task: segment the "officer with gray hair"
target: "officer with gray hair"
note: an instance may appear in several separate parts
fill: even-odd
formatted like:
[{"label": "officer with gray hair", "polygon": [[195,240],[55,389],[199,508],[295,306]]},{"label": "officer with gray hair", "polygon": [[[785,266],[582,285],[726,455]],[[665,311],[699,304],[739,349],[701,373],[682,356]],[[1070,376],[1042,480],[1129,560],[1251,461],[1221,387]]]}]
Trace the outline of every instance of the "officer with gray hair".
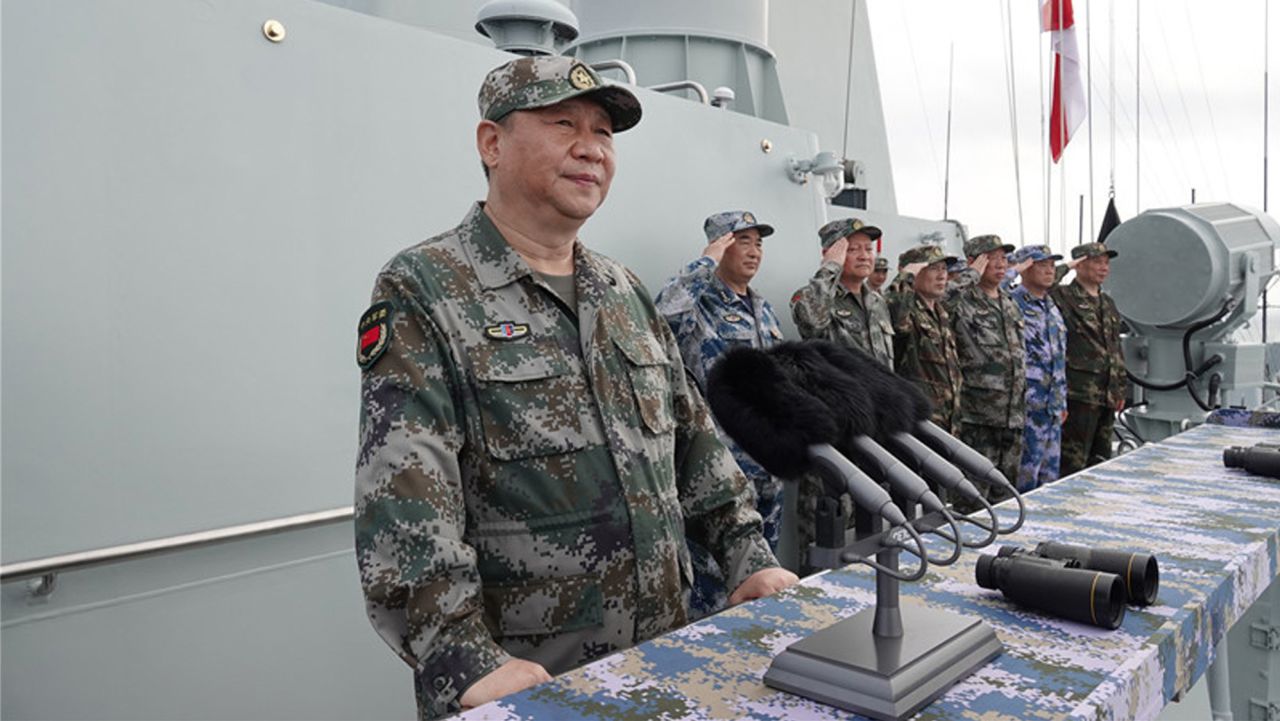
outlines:
[{"label": "officer with gray hair", "polygon": [[633,128],[642,115],[639,102],[627,88],[605,83],[592,68],[569,56],[515,59],[489,72],[480,90],[476,146],[490,177],[486,201],[473,206],[457,227],[397,253],[376,277],[372,304],[358,324],[356,355],[362,374],[362,405],[354,513],[355,553],[369,618],[379,634],[413,670],[420,717],[431,719],[507,695],[577,666],[685,624],[691,572],[685,530],[716,555],[735,603],[774,592],[797,581],[768,550],[747,481],[718,437],[703,398],[688,381],[670,328],[634,273],[582,244],[577,231],[605,200],[615,171],[614,134]]}]

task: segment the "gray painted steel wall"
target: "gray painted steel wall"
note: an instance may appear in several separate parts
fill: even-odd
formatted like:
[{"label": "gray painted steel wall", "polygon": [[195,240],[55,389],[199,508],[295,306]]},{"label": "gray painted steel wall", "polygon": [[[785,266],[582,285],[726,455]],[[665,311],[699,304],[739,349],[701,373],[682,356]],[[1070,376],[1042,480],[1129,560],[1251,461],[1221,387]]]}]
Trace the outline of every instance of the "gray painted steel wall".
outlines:
[{"label": "gray painted steel wall", "polygon": [[[350,504],[359,378],[353,360],[354,328],[378,268],[397,250],[456,223],[485,189],[474,150],[475,92],[484,73],[507,57],[490,48],[309,0],[272,2],[8,0],[0,7],[1,181],[0,322],[0,424],[0,543],[5,563]],[[32,601],[21,583],[5,584],[1,617],[3,716],[39,718],[379,718],[411,715],[410,674],[372,632],[362,612],[347,527],[341,525],[64,575],[52,600]],[[810,156],[819,148],[813,133],[645,92],[645,121],[618,139],[619,173],[607,205],[583,228],[584,241],[632,266],[653,289],[702,248],[701,219],[717,210],[745,206],[777,226],[757,285],[787,318],[786,301],[817,267],[817,229],[828,211],[812,186],[796,186],[784,174],[787,155]],[[268,17],[286,24],[286,42],[272,45],[260,32]]]}]

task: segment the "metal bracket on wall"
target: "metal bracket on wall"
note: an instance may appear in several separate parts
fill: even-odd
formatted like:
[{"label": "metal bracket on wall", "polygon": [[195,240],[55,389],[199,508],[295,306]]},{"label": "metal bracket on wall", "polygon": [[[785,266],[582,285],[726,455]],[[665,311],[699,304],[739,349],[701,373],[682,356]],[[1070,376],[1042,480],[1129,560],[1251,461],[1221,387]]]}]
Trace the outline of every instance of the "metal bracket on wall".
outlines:
[{"label": "metal bracket on wall", "polygon": [[1253,647],[1265,650],[1272,651],[1280,650],[1280,628],[1261,622],[1257,622],[1250,625],[1250,643]]},{"label": "metal bracket on wall", "polygon": [[1280,706],[1275,704],[1251,698],[1249,706],[1249,721],[1280,721]]},{"label": "metal bracket on wall", "polygon": [[34,603],[42,603],[48,600],[56,589],[57,585],[57,573],[46,573],[37,578],[30,579],[27,584],[27,588],[29,596],[29,602]]}]

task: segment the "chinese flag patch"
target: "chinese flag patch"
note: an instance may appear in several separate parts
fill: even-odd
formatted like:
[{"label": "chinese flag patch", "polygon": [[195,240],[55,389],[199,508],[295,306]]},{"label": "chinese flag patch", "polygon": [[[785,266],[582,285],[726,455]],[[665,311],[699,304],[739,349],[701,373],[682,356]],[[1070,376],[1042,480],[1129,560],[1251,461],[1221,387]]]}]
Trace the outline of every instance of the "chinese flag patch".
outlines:
[{"label": "chinese flag patch", "polygon": [[371,306],[362,316],[358,325],[357,362],[360,368],[368,369],[380,358],[389,345],[391,331],[390,320],[392,307],[389,302],[383,301]]}]

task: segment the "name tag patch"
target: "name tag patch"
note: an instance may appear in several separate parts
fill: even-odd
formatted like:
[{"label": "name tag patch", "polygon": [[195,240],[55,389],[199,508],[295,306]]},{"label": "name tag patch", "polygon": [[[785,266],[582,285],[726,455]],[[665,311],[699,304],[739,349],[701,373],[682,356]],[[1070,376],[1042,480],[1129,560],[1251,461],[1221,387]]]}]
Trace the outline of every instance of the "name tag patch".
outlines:
[{"label": "name tag patch", "polygon": [[527,336],[530,331],[528,324],[505,321],[484,328],[484,332],[485,336],[493,340],[506,341],[515,340]]}]

